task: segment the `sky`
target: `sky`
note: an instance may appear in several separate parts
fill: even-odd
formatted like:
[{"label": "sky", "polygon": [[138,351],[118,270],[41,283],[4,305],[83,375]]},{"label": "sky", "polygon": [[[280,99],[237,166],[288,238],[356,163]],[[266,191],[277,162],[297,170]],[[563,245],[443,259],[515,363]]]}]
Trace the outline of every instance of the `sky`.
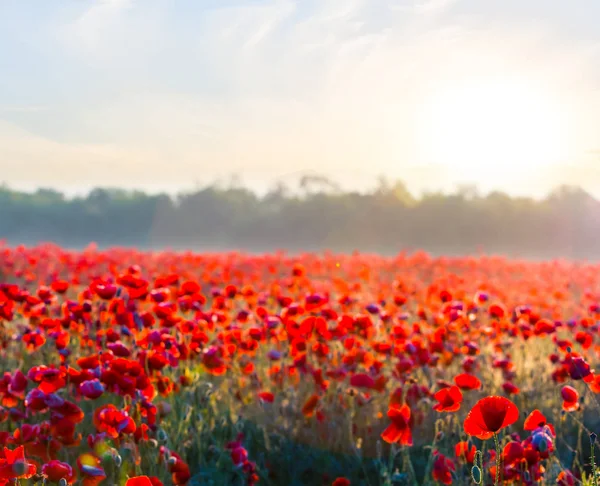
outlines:
[{"label": "sky", "polygon": [[98,185],[175,192],[218,181],[235,180],[261,192],[276,182],[292,183],[304,174],[324,174],[349,190],[371,187],[379,176],[403,180],[414,193],[433,190],[453,191],[459,185],[475,185],[483,192],[501,190],[512,194],[542,196],[559,184],[576,184],[600,197],[600,1],[589,0],[233,0],[0,0],[0,181],[20,190],[51,187],[76,194]]}]

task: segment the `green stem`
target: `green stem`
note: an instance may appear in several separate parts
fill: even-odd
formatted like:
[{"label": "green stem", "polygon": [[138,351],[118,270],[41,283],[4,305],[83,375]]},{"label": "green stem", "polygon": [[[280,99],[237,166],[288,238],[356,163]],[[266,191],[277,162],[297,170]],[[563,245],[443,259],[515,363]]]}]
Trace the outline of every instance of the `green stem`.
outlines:
[{"label": "green stem", "polygon": [[500,451],[500,447],[497,435],[498,434],[494,433],[494,440],[496,452],[496,469],[495,486],[499,485],[500,470],[501,462]]},{"label": "green stem", "polygon": [[595,440],[591,438],[590,443],[591,441],[591,455],[592,477],[592,482],[593,486],[598,486],[597,479],[596,469],[595,454],[595,448],[594,446]]}]

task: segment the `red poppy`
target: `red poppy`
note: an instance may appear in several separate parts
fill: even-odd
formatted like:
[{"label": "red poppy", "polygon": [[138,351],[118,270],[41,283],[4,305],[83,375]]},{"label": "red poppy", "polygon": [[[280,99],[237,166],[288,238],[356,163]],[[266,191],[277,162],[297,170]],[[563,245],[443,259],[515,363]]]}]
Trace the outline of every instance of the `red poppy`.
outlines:
[{"label": "red poppy", "polygon": [[500,430],[513,424],[518,420],[518,409],[514,403],[504,397],[496,396],[489,396],[478,401],[468,414],[464,422],[464,430],[468,435],[475,436],[483,440],[490,438]]},{"label": "red poppy", "polygon": [[505,392],[506,393],[510,395],[517,394],[520,392],[520,389],[515,385],[511,382],[505,382],[502,386],[502,387]]},{"label": "red poppy", "polygon": [[438,481],[446,485],[451,485],[453,481],[452,473],[456,470],[456,466],[452,460],[441,454],[436,452],[433,467],[433,471],[432,473],[434,480]]},{"label": "red poppy", "polygon": [[163,486],[163,484],[157,477],[140,476],[130,478],[126,481],[125,486]]},{"label": "red poppy", "polygon": [[77,462],[80,472],[84,479],[82,483],[86,486],[94,486],[99,484],[106,478],[106,474],[104,470],[101,466],[101,462],[99,458],[94,455],[86,452],[78,457]]},{"label": "red poppy", "polygon": [[103,432],[107,434],[108,437],[115,439],[121,434],[131,434],[135,432],[136,428],[135,422],[133,420],[126,412],[118,409],[114,405],[110,404],[97,409],[94,413],[93,422],[99,432]]},{"label": "red poppy", "polygon": [[262,391],[264,392],[259,392],[258,395],[259,399],[263,402],[269,403],[273,403],[275,398],[274,393],[266,391]]},{"label": "red poppy", "polygon": [[561,394],[563,401],[562,408],[566,411],[570,412],[578,410],[580,405],[579,402],[579,395],[577,391],[572,387],[568,386],[564,386],[561,390]]},{"label": "red poppy", "polygon": [[511,441],[506,444],[502,452],[503,461],[505,465],[512,465],[520,461],[524,456],[524,449],[520,442],[515,441]]},{"label": "red poppy", "polygon": [[411,446],[413,444],[411,428],[409,423],[411,415],[411,410],[406,404],[401,407],[393,407],[388,410],[387,415],[392,422],[384,431],[381,436],[385,442],[392,443],[398,443],[402,445]]},{"label": "red poppy", "polygon": [[69,464],[56,460],[51,460],[42,466],[42,473],[46,476],[48,480],[54,482],[58,482],[62,479],[66,480],[68,484],[72,484],[76,479],[74,472],[72,468]]},{"label": "red poppy", "polygon": [[332,486],[350,486],[351,484],[350,480],[344,477],[339,477],[333,481]]},{"label": "red poppy", "polygon": [[302,409],[302,412],[305,417],[312,417],[314,414],[316,410],[317,406],[319,402],[319,396],[315,394],[308,398],[304,405]]},{"label": "red poppy", "polygon": [[439,412],[454,412],[460,410],[461,403],[463,398],[462,393],[457,386],[452,386],[448,388],[443,388],[434,395],[434,398],[439,402],[434,405],[433,409]]},{"label": "red poppy", "polygon": [[560,472],[557,478],[557,483],[556,481],[557,486],[574,486],[580,483],[580,482],[571,471],[565,470]]},{"label": "red poppy", "polygon": [[475,446],[466,441],[461,441],[455,445],[455,454],[457,458],[463,458],[469,463],[473,463],[477,449]]},{"label": "red poppy", "polygon": [[2,455],[3,457],[0,456],[0,479],[9,480],[19,478],[31,478],[36,472],[36,466],[25,459],[24,448],[23,446],[19,446],[13,451],[5,447]]},{"label": "red poppy", "polygon": [[88,380],[83,382],[79,385],[79,390],[81,394],[87,398],[92,399],[96,399],[100,397],[104,392],[104,387],[101,382],[97,378],[92,380]]},{"label": "red poppy", "polygon": [[550,429],[553,435],[556,435],[554,429],[553,425],[548,423],[546,418],[539,410],[535,409],[529,415],[526,419],[524,423],[524,430],[529,431],[533,431],[540,427],[548,426]]},{"label": "red poppy", "polygon": [[482,385],[481,381],[475,376],[467,373],[464,373],[459,375],[454,378],[455,384],[460,388],[464,390],[473,390],[480,389]]}]

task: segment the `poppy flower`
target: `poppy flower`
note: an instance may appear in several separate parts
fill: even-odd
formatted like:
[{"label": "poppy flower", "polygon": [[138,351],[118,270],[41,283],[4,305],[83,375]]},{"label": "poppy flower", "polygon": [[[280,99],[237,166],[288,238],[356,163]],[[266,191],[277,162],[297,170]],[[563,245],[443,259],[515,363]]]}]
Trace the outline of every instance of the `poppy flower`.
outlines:
[{"label": "poppy flower", "polygon": [[132,418],[124,411],[118,409],[114,405],[110,404],[97,409],[94,413],[93,422],[98,431],[106,433],[108,437],[115,439],[121,434],[133,434],[136,429],[136,425]]},{"label": "poppy flower", "polygon": [[534,409],[529,415],[526,419],[524,423],[524,430],[529,431],[534,431],[541,427],[548,426],[550,429],[553,435],[555,435],[554,428],[551,424],[548,423],[546,418],[538,409]]},{"label": "poppy flower", "polygon": [[510,426],[518,420],[519,411],[515,404],[506,398],[498,396],[489,396],[478,401],[468,414],[464,422],[464,429],[466,434],[485,440],[490,438],[503,428]]},{"label": "poppy flower", "polygon": [[569,373],[570,377],[574,380],[584,380],[585,382],[589,382],[593,380],[592,372],[590,366],[581,356],[577,356],[573,355],[567,359],[569,369]]},{"label": "poppy flower", "polygon": [[549,454],[553,452],[554,448],[554,440],[555,434],[553,430],[550,426],[546,425],[535,430],[529,440],[534,449],[539,453],[541,458],[547,458]]},{"label": "poppy flower", "polygon": [[87,398],[92,399],[96,399],[100,397],[104,392],[104,387],[101,382],[97,378],[92,380],[88,380],[83,382],[79,385],[79,392]]},{"label": "poppy flower", "polygon": [[572,387],[568,386],[564,386],[561,390],[561,394],[563,401],[562,409],[569,412],[575,411],[579,409],[579,395],[577,391]]},{"label": "poppy flower", "polygon": [[125,486],[163,486],[163,484],[157,477],[140,476],[130,478],[126,481]]},{"label": "poppy flower", "polygon": [[344,477],[338,477],[333,481],[332,486],[350,486],[351,484],[350,480]]},{"label": "poppy flower", "polygon": [[517,394],[520,392],[520,389],[515,385],[511,382],[504,382],[502,386],[504,392],[510,395]]},{"label": "poppy flower", "polygon": [[315,394],[308,398],[303,407],[302,408],[302,412],[305,417],[312,417],[314,414],[316,410],[317,406],[319,402],[319,396]]},{"label": "poppy flower", "polygon": [[464,458],[467,463],[473,463],[477,449],[474,444],[470,444],[466,441],[461,441],[455,445],[455,454],[457,458]]},{"label": "poppy flower", "polygon": [[171,480],[175,486],[183,485],[187,484],[191,477],[189,466],[182,460],[180,456],[173,452],[171,452],[170,460],[169,465],[169,471],[171,474]]},{"label": "poppy flower", "polygon": [[68,484],[72,484],[76,478],[74,472],[72,468],[69,464],[56,460],[51,460],[42,466],[42,474],[46,476],[49,481],[54,482],[58,482],[62,479],[66,480]]},{"label": "poppy flower", "polygon": [[106,474],[104,470],[101,466],[101,462],[99,458],[94,455],[86,452],[78,457],[77,462],[80,472],[84,479],[84,484],[87,486],[94,486],[99,484],[106,478]]},{"label": "poppy flower", "polygon": [[457,386],[452,386],[448,388],[443,388],[437,392],[434,396],[438,403],[434,405],[433,409],[439,412],[454,412],[460,410],[461,403],[463,398],[462,393]]},{"label": "poppy flower", "polygon": [[19,446],[15,450],[11,450],[5,447],[3,454],[4,458],[0,458],[0,479],[9,480],[19,478],[31,478],[36,472],[36,466],[25,459],[25,452],[23,446]]},{"label": "poppy flower", "polygon": [[481,381],[475,376],[467,373],[463,373],[455,377],[454,380],[455,384],[460,388],[464,390],[473,390],[480,389],[482,385]]},{"label": "poppy flower", "polygon": [[263,402],[269,403],[273,403],[275,398],[273,392],[264,391],[263,392],[259,392],[258,395],[259,399]]},{"label": "poppy flower", "polygon": [[413,442],[412,438],[412,434],[409,422],[411,417],[411,410],[406,404],[401,407],[393,407],[388,410],[387,415],[391,422],[391,423],[384,431],[381,436],[386,443],[397,443],[408,446],[412,446]]},{"label": "poppy flower", "polygon": [[557,478],[557,483],[556,481],[557,486],[574,486],[580,483],[580,482],[571,471],[565,470],[560,472]]},{"label": "poppy flower", "polygon": [[433,470],[432,474],[434,480],[438,481],[443,484],[447,485],[451,485],[453,481],[452,473],[457,469],[453,461],[440,453],[436,452],[433,466]]},{"label": "poppy flower", "polygon": [[512,465],[516,463],[522,459],[524,455],[524,449],[520,442],[512,441],[507,443],[503,449],[502,454],[502,458],[505,465]]}]

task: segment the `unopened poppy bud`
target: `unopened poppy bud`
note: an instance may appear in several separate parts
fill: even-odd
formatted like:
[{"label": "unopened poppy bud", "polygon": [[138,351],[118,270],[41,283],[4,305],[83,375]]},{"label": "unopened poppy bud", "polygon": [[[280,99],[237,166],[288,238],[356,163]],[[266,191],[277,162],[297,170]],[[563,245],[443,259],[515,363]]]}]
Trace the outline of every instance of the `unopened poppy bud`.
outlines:
[{"label": "unopened poppy bud", "polygon": [[471,476],[473,481],[477,484],[481,484],[482,480],[482,474],[481,469],[477,466],[473,466],[471,469]]},{"label": "unopened poppy bud", "polygon": [[114,462],[117,467],[121,467],[122,463],[122,457],[118,454],[117,454],[113,456]]},{"label": "unopened poppy bud", "polygon": [[435,441],[439,441],[443,440],[444,436],[444,432],[443,431],[439,431],[436,435]]},{"label": "unopened poppy bud", "polygon": [[177,458],[170,456],[167,462],[169,466],[173,466],[174,465],[177,463]]},{"label": "unopened poppy bud", "polygon": [[168,438],[168,437],[166,433],[163,429],[159,429],[157,433],[157,440],[164,443],[167,442]]},{"label": "unopened poppy bud", "polygon": [[112,454],[108,452],[103,455],[101,459],[102,465],[105,468],[110,468],[114,462],[114,458]]},{"label": "unopened poppy bud", "polygon": [[547,451],[548,447],[546,440],[541,440],[538,446],[538,450],[543,453]]},{"label": "unopened poppy bud", "polygon": [[160,402],[158,405],[158,409],[161,416],[165,416],[169,414],[172,410],[172,408],[170,404],[166,402]]},{"label": "unopened poppy bud", "polygon": [[22,461],[17,461],[19,462],[15,462],[12,466],[12,470],[13,472],[16,476],[20,476],[25,475],[25,474],[28,470],[28,465],[26,462]]},{"label": "unopened poppy bud", "polygon": [[61,478],[59,482],[58,481],[58,486],[68,486],[68,483],[66,479],[65,478]]},{"label": "unopened poppy bud", "polygon": [[596,438],[597,440],[597,435],[593,432],[591,433],[590,434],[590,439],[593,445],[594,442],[595,444]]},{"label": "unopened poppy bud", "polygon": [[128,447],[126,447],[121,449],[120,454],[124,461],[125,460],[126,461],[132,458],[133,454],[132,450]]},{"label": "unopened poppy bud", "polygon": [[149,445],[153,448],[158,448],[158,441],[155,439],[150,439],[149,441]]},{"label": "unopened poppy bud", "polygon": [[399,471],[395,471],[391,478],[392,483],[397,484],[395,483],[400,483],[404,482],[406,478],[406,474],[404,473],[400,473]]}]

